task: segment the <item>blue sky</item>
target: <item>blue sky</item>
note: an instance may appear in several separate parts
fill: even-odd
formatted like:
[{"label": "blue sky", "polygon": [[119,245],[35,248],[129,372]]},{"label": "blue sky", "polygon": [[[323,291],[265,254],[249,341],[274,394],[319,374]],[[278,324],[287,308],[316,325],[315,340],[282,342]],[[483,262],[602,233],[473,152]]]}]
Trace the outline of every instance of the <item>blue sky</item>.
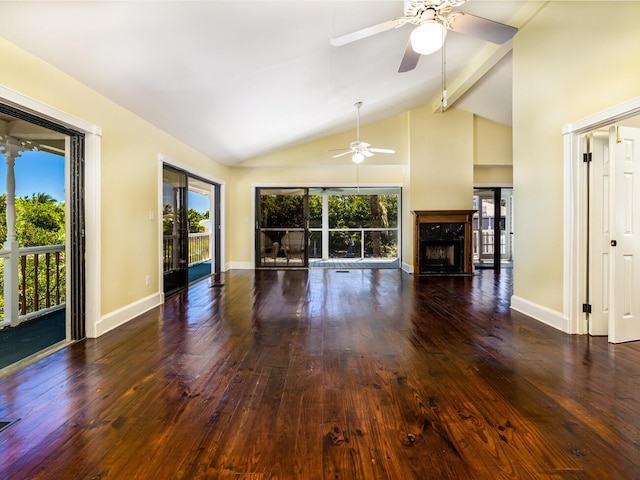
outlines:
[{"label": "blue sky", "polygon": [[[31,152],[25,152],[16,159],[15,166],[16,188],[16,196],[20,197],[31,196],[35,193],[45,193],[49,195],[58,202],[64,201],[64,157],[44,152]],[[0,193],[6,193],[6,185],[4,180],[6,177],[6,164],[4,156],[0,154]]]},{"label": "blue sky", "polygon": [[197,211],[201,213],[207,212],[210,208],[209,197],[204,195],[203,195],[190,191],[188,193],[188,200],[187,198],[189,208],[195,209]]},{"label": "blue sky", "polygon": [[[58,203],[64,201],[64,157],[44,152],[29,151],[24,153],[16,159],[15,167],[16,187],[16,197],[32,196],[37,193],[46,193],[55,199]],[[203,213],[209,210],[209,197],[189,191],[188,196],[189,207]],[[4,181],[6,177],[6,164],[4,156],[0,154],[0,193],[6,193],[6,185]]]}]

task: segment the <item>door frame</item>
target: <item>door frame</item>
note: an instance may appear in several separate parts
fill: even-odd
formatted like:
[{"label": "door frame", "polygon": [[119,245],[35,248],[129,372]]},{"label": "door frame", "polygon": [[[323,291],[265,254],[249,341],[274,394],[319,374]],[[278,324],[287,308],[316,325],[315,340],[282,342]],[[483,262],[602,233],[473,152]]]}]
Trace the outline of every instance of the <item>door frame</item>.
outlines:
[{"label": "door frame", "polygon": [[[260,246],[259,232],[262,232],[264,228],[260,222],[261,215],[259,215],[261,202],[261,196],[257,193],[263,190],[279,189],[284,190],[303,190],[303,227],[282,227],[282,228],[275,227],[274,230],[285,230],[298,231],[302,228],[304,233],[304,245],[308,245],[309,239],[309,187],[276,186],[270,187],[259,186],[255,188],[253,193],[254,199],[254,216],[255,228],[253,234],[254,246],[253,261],[255,269],[282,269],[274,263],[274,265],[262,264],[260,253],[261,244]],[[303,251],[302,265],[298,266],[289,266],[287,261],[286,269],[308,269],[309,265],[309,249],[305,247]]]},{"label": "door frame", "polygon": [[[101,290],[100,269],[101,233],[100,222],[101,214],[100,199],[101,141],[102,131],[100,127],[0,85],[0,103],[57,127],[69,130],[75,139],[67,141],[65,168],[65,183],[69,182],[70,188],[66,188],[65,201],[67,205],[78,204],[83,212],[74,212],[72,218],[67,210],[67,227],[66,238],[80,247],[79,256],[68,269],[67,290],[67,333],[71,332],[69,340],[74,340],[85,337],[94,338],[100,334],[99,329],[101,318]],[[74,148],[76,153],[85,156],[82,164],[73,167],[80,170],[70,173],[69,148]],[[77,175],[72,199],[70,174]],[[75,303],[74,297],[83,296],[80,303]],[[82,221],[75,217],[82,215]],[[75,322],[72,330],[70,322]],[[83,135],[84,141],[78,140]],[[71,256],[76,256],[72,251]]]},{"label": "door frame", "polygon": [[640,97],[633,99],[563,127],[564,159],[564,181],[563,196],[565,225],[563,237],[563,304],[564,332],[575,334],[588,334],[588,315],[583,310],[583,304],[587,303],[588,261],[588,193],[587,168],[582,155],[588,152],[586,136],[591,131],[612,125],[620,121],[640,115]]},{"label": "door frame", "polygon": [[[227,266],[225,260],[225,191],[226,185],[225,181],[161,153],[158,156],[158,196],[156,218],[162,219],[163,189],[163,169],[165,165],[184,172],[188,176],[197,178],[211,184],[216,187],[210,197],[212,201],[217,201],[216,212],[210,211],[210,217],[215,214],[216,218],[212,225],[212,240],[215,244],[216,251],[212,252],[212,259],[215,263],[215,267],[212,266],[212,276],[227,271]],[[164,290],[163,251],[163,234],[162,221],[158,221],[158,267],[157,276],[159,280],[159,288],[163,304],[165,299]]]}]

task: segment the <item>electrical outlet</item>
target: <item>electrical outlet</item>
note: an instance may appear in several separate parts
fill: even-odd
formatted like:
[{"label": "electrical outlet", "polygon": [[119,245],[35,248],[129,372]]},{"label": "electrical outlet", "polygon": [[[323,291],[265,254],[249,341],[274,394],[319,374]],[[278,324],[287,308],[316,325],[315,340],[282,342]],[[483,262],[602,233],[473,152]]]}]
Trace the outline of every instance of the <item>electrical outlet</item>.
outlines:
[{"label": "electrical outlet", "polygon": [[148,286],[150,285],[150,281],[151,281],[150,275],[147,275],[146,278],[146,285]]}]

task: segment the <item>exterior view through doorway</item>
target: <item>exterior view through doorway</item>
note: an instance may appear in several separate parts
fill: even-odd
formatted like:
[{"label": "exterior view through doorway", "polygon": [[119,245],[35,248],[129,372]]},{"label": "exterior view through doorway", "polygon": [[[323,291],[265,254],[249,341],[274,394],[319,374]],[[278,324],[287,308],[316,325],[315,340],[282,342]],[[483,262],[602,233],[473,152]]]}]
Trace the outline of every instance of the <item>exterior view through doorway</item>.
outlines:
[{"label": "exterior view through doorway", "polygon": [[473,207],[476,212],[473,217],[473,260],[475,268],[486,268],[498,270],[502,268],[512,268],[513,261],[513,188],[508,188],[496,187],[492,188],[474,188]]},{"label": "exterior view through doorway", "polygon": [[72,340],[83,339],[86,334],[85,316],[84,203],[84,134],[52,121],[7,105],[0,104],[0,176],[2,180],[2,191],[0,236],[4,246],[0,252],[0,369],[40,356],[45,352],[50,352]]},{"label": "exterior view through doorway", "polygon": [[257,187],[256,192],[256,254],[256,268],[400,268],[401,196],[401,187],[333,187],[291,188]]},{"label": "exterior view through doorway", "polygon": [[220,185],[208,181],[175,167],[164,164],[163,168],[162,203],[163,257],[163,290],[167,295],[180,291],[192,283],[220,273]]}]

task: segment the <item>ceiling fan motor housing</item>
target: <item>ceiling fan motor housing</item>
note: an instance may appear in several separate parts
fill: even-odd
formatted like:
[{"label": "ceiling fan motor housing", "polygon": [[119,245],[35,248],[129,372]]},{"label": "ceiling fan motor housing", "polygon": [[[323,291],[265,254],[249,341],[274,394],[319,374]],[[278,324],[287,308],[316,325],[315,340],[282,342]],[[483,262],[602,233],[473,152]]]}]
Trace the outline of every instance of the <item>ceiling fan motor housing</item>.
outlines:
[{"label": "ceiling fan motor housing", "polygon": [[350,143],[350,150],[354,151],[355,152],[361,152],[366,149],[371,145],[367,143],[362,141],[355,141]]},{"label": "ceiling fan motor housing", "polygon": [[406,17],[420,17],[426,9],[430,9],[438,11],[445,8],[457,7],[465,3],[467,0],[404,0],[404,12]]}]

